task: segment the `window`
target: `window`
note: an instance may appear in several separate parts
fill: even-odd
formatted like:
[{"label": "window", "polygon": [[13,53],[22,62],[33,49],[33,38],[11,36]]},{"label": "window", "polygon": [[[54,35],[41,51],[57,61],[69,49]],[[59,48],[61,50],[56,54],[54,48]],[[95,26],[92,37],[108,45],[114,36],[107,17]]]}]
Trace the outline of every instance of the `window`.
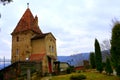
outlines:
[{"label": "window", "polygon": [[16,41],[19,42],[19,37],[17,35]]},{"label": "window", "polygon": [[20,50],[16,49],[16,55],[19,55],[19,51]]},{"label": "window", "polygon": [[49,52],[52,53],[54,52],[54,47],[50,45],[49,48]]},{"label": "window", "polygon": [[52,45],[52,52],[54,52],[54,47]]},{"label": "window", "polygon": [[49,51],[51,54],[51,46],[49,46]]}]

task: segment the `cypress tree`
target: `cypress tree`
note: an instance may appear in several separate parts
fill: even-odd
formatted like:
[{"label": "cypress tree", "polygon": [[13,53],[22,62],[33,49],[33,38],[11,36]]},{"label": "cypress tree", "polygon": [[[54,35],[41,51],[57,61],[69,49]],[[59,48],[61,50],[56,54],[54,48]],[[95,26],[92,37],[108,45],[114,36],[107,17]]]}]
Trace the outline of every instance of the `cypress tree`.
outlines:
[{"label": "cypress tree", "polygon": [[96,69],[101,73],[103,71],[102,60],[102,56],[99,43],[97,39],[95,39],[95,45],[94,43],[95,49],[95,57]]},{"label": "cypress tree", "polygon": [[107,74],[111,75],[112,72],[113,74],[113,72],[109,58],[107,58],[106,61],[106,65],[105,70]]},{"label": "cypress tree", "polygon": [[113,27],[112,30],[111,44],[111,57],[113,65],[117,73],[117,75],[119,75],[120,77],[120,23],[118,22],[116,22]]},{"label": "cypress tree", "polygon": [[90,55],[90,64],[92,69],[94,69],[96,67],[95,60],[95,56],[94,52],[91,52]]}]

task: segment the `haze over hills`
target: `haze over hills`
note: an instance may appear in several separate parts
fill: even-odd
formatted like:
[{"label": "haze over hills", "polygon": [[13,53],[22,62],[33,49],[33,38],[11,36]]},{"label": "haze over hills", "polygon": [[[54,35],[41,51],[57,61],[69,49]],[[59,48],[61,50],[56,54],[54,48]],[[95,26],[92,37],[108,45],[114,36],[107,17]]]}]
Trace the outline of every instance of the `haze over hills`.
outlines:
[{"label": "haze over hills", "polygon": [[80,53],[78,54],[77,54],[69,56],[58,56],[58,61],[63,62],[67,62],[71,65],[74,66],[82,66],[83,64],[83,60],[89,60],[89,57],[90,53]]},{"label": "haze over hills", "polygon": [[[60,56],[56,57],[58,58],[58,61],[63,62],[68,62],[70,65],[75,66],[82,66],[83,64],[83,60],[88,60],[89,62],[89,59],[90,53],[80,53],[76,54],[68,56]],[[9,66],[11,63],[10,59],[6,59],[5,61],[5,65],[4,64],[4,60],[0,60],[0,69],[4,68],[6,66]],[[105,62],[107,57],[110,57],[110,51],[108,50],[104,50],[106,51],[102,51],[102,58],[103,62]]]},{"label": "haze over hills", "polygon": [[[64,62],[68,62],[70,65],[75,66],[82,66],[83,64],[83,60],[88,60],[89,62],[89,59],[90,53],[79,53],[74,55],[68,56],[58,56],[58,61]],[[102,51],[102,61],[105,62],[107,57],[110,57],[110,51],[108,50],[104,50],[106,51]]]},{"label": "haze over hills", "polygon": [[4,68],[5,67],[9,66],[11,64],[11,60],[9,59],[8,59],[2,58],[4,59],[0,59],[0,70]]}]

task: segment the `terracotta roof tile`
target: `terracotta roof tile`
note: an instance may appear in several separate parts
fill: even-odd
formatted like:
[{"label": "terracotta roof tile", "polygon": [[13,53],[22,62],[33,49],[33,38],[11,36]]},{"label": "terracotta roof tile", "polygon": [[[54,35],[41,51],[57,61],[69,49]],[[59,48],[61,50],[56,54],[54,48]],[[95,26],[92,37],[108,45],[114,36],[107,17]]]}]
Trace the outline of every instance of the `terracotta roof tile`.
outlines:
[{"label": "terracotta roof tile", "polygon": [[31,54],[31,55],[29,59],[31,61],[39,61],[43,60],[43,59],[45,55],[44,53],[40,54],[41,53],[37,54]]},{"label": "terracotta roof tile", "polygon": [[37,33],[41,33],[42,34],[41,30],[39,29],[38,22],[38,18],[39,17],[35,16],[35,19],[29,8],[27,8],[25,12],[18,23],[16,27],[13,31],[12,34],[25,31],[27,30],[31,30]]}]

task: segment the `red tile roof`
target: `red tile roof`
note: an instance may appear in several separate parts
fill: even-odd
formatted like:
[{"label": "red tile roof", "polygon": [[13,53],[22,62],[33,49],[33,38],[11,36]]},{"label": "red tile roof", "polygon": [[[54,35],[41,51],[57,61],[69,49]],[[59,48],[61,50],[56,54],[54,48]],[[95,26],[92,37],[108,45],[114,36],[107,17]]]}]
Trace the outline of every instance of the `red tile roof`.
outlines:
[{"label": "red tile roof", "polygon": [[22,32],[27,30],[31,30],[37,33],[41,33],[42,34],[41,30],[39,29],[38,22],[38,18],[39,17],[35,16],[35,19],[31,12],[29,8],[27,8],[25,12],[18,23],[16,27],[13,31],[12,34]]},{"label": "red tile roof", "polygon": [[29,58],[30,61],[39,61],[43,60],[43,59],[45,55],[44,53],[40,54],[41,53],[37,54],[31,54],[31,56]]}]

